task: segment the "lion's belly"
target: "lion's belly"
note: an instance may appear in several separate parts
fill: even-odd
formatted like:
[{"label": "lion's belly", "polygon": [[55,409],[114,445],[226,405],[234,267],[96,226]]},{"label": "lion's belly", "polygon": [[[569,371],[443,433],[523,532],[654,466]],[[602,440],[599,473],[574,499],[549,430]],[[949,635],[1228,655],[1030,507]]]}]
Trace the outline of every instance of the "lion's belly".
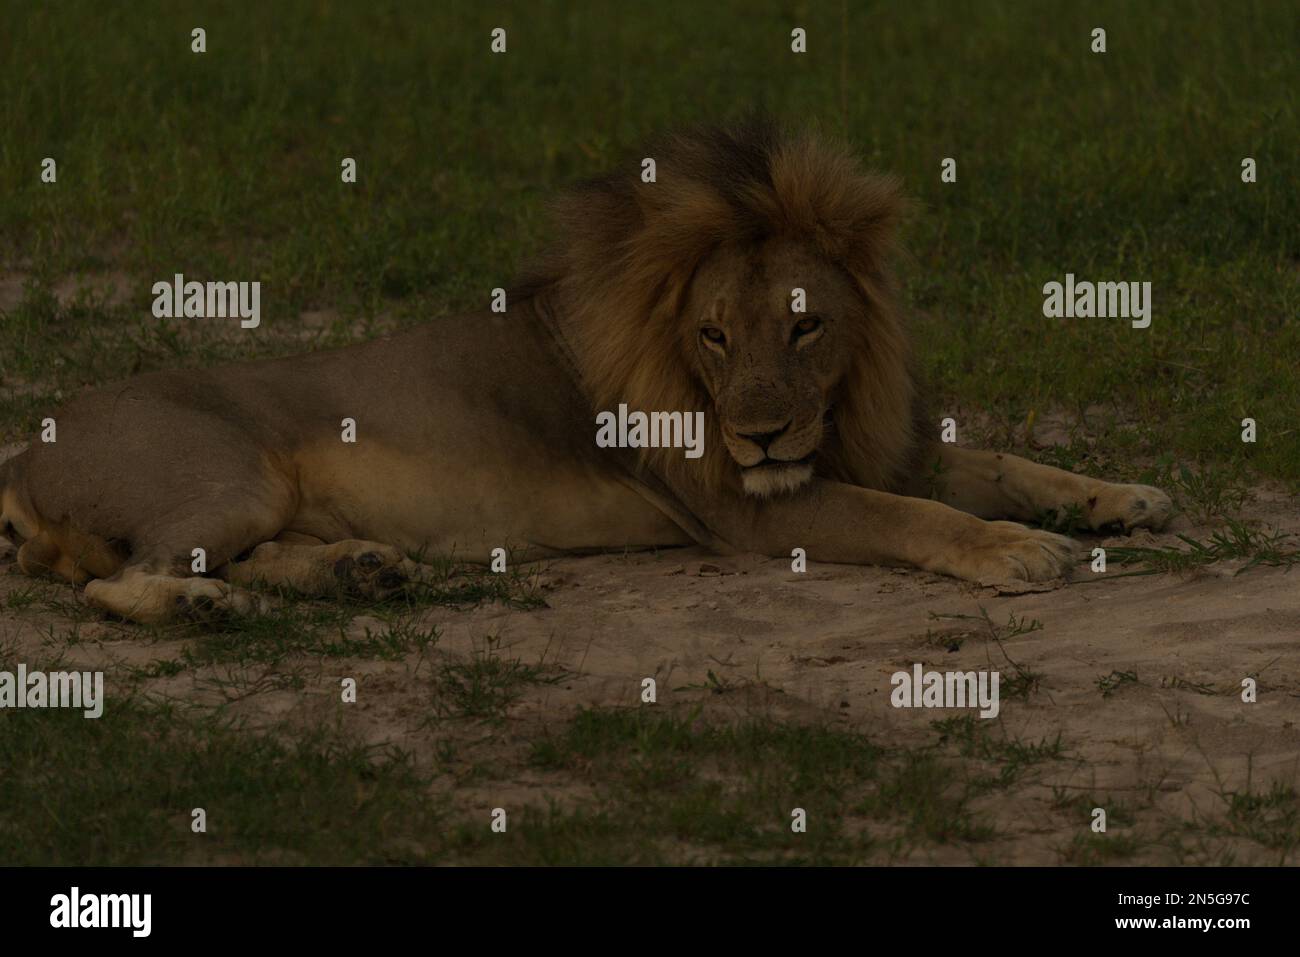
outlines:
[{"label": "lion's belly", "polygon": [[689,544],[689,537],[652,505],[611,476],[578,462],[521,454],[517,447],[506,457],[480,448],[472,459],[397,451],[393,447],[373,446],[364,449],[335,444],[302,451],[296,456],[301,497],[298,512],[288,529],[330,540],[361,538],[434,554],[453,554],[471,561],[487,561],[493,548],[504,547],[522,557],[581,551]]}]

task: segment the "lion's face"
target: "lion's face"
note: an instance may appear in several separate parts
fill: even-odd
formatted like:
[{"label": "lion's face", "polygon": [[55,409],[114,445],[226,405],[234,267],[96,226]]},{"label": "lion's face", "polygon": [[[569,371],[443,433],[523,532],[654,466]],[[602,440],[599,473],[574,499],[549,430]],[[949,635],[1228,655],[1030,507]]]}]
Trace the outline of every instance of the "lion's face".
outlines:
[{"label": "lion's face", "polygon": [[[831,399],[848,366],[847,330],[864,304],[850,277],[800,244],[786,240],[769,240],[758,246],[720,249],[701,266],[688,295],[687,314],[694,323],[694,354],[697,371],[711,395],[727,449],[741,471],[745,491],[758,497],[796,490],[811,479]],[[796,288],[805,291],[804,312],[793,311]]]}]

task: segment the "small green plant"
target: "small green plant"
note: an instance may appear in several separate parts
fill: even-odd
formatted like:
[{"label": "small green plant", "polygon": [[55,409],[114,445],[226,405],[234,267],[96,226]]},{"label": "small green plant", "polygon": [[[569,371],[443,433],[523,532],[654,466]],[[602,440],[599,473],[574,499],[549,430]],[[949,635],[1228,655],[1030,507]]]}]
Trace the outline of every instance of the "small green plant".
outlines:
[{"label": "small green plant", "polygon": [[1258,566],[1289,567],[1300,563],[1300,551],[1294,535],[1276,529],[1262,530],[1236,520],[1229,520],[1224,528],[1212,533],[1206,541],[1199,541],[1182,533],[1177,537],[1189,547],[1183,550],[1175,546],[1148,547],[1118,546],[1106,549],[1108,560],[1121,564],[1135,564],[1143,566],[1140,573],[1179,572],[1222,561],[1247,560],[1234,574],[1240,574]]},{"label": "small green plant", "polygon": [[1103,697],[1108,698],[1120,688],[1126,684],[1135,684],[1139,682],[1138,676],[1135,671],[1113,671],[1108,675],[1102,676],[1097,679],[1096,684]]},{"label": "small green plant", "polygon": [[518,701],[526,687],[559,683],[568,676],[568,672],[553,665],[526,665],[516,658],[506,658],[501,655],[499,638],[487,637],[484,648],[471,655],[470,660],[443,664],[436,672],[434,708],[439,717],[503,721],[511,706]]}]

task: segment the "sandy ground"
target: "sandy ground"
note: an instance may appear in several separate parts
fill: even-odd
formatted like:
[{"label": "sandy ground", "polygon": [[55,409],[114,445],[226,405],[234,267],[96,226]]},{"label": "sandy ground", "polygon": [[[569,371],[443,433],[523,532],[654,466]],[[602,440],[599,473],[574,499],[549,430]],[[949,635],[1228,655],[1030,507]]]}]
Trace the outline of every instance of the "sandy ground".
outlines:
[{"label": "sandy ground", "polygon": [[[502,654],[532,664],[551,663],[570,673],[562,682],[528,688],[509,718],[522,727],[556,723],[584,705],[635,706],[645,677],[657,678],[660,704],[703,695],[739,712],[758,710],[860,730],[878,742],[910,747],[935,740],[930,722],[955,712],[892,708],[890,676],[919,662],[928,670],[999,670],[1006,678],[1019,667],[1040,674],[1039,688],[1026,699],[1004,700],[994,733],[1031,743],[1060,734],[1069,758],[1039,766],[1031,784],[989,797],[986,810],[1007,837],[992,857],[1006,863],[1055,863],[1062,841],[1086,829],[1087,821],[1064,822],[1058,801],[1073,792],[1135,807],[1139,824],[1174,829],[1222,815],[1225,792],[1300,784],[1300,578],[1286,570],[1224,563],[1183,575],[1165,574],[1100,581],[1083,565],[1070,583],[1013,595],[916,571],[813,564],[800,575],[785,560],[716,557],[691,549],[553,561],[541,573],[548,607],[528,611],[489,605],[466,611],[431,609],[425,616],[443,630],[436,654],[467,655],[483,649],[486,636],[498,638]],[[307,684],[302,690],[263,690],[234,705],[252,716],[313,721],[334,710],[340,675],[358,676],[361,698],[349,721],[368,741],[393,741],[427,756],[433,743],[421,719],[429,707],[428,662],[304,661]],[[109,669],[110,704],[115,667],[175,656],[182,642],[158,642],[121,623],[93,620],[80,626],[81,642],[66,649],[66,664]],[[519,771],[489,785],[469,784],[461,796],[466,806],[581,798],[583,790],[538,777],[521,765]],[[21,655],[39,657],[55,616],[2,609],[0,637]],[[1260,489],[1244,517],[1300,534],[1300,511],[1284,495]],[[981,605],[998,626],[1012,616],[1042,622],[1042,629],[996,642],[975,622],[931,615],[977,615]],[[149,691],[190,700],[219,700],[198,675],[189,672],[149,682]],[[1173,533],[1206,534],[1179,518],[1169,532],[1126,539],[1085,539],[1090,544],[1177,543]],[[1245,841],[1231,851],[1238,862],[1278,862],[1279,853]],[[958,863],[972,859],[966,848],[940,847],[922,852],[920,860]],[[1118,671],[1137,677],[1104,697],[1097,681]],[[20,574],[0,575],[0,600],[27,582]],[[1258,702],[1242,702],[1242,679],[1257,678]],[[966,636],[957,651],[934,635]],[[350,627],[358,633],[377,624],[362,615]],[[707,692],[711,670],[727,693]],[[1153,851],[1135,860],[1163,860]]]},{"label": "sandy ground", "polygon": [[[528,705],[545,712],[582,704],[636,704],[642,677],[657,676],[660,689],[705,685],[710,669],[725,686],[759,683],[780,691],[781,711],[859,729],[877,741],[918,745],[935,739],[929,722],[956,712],[892,708],[890,676],[922,662],[926,670],[998,670],[1006,677],[1019,667],[1041,675],[1039,689],[1026,700],[1004,701],[995,734],[1032,743],[1061,734],[1070,760],[1046,764],[1034,785],[989,800],[986,811],[1012,839],[995,858],[1005,863],[1055,863],[1059,845],[1081,829],[1065,825],[1050,804],[1069,791],[1138,808],[1137,820],[1158,830],[1220,815],[1224,793],[1300,783],[1300,579],[1283,569],[1257,567],[1235,576],[1242,563],[1224,563],[1184,575],[1131,576],[1100,582],[1083,565],[1071,584],[1012,596],[923,572],[818,564],[797,575],[785,560],[721,559],[693,550],[671,554],[565,560],[551,565],[550,609],[525,613],[486,608],[467,615],[443,616],[443,647],[469,648],[484,633],[500,635],[525,662],[544,656],[581,671],[580,681],[542,693]],[[981,605],[998,626],[1012,616],[1042,622],[1042,629],[997,643],[985,639],[986,628],[968,620],[935,620],[930,615],[978,615]],[[1282,496],[1261,492],[1246,515],[1291,532],[1300,531],[1300,513]],[[1103,697],[1097,681],[1115,672],[1134,672],[1138,678]],[[1277,862],[1277,853],[1242,846],[1234,853],[1238,862]],[[1152,541],[1176,544],[1174,533],[1204,534],[1183,520]],[[936,850],[936,862],[970,860],[963,849]],[[1242,702],[1242,679],[1257,679],[1258,701]],[[971,634],[954,652],[932,637]],[[1087,539],[1104,545],[1131,539]]]}]

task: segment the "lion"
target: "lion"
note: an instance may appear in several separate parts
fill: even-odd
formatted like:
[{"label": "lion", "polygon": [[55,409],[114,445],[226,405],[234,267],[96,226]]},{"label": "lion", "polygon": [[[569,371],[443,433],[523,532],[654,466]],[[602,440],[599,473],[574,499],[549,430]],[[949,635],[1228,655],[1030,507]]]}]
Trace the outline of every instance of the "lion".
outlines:
[{"label": "lion", "polygon": [[[142,624],[263,607],[256,585],[280,586],[310,595],[388,596],[422,572],[412,555],[446,552],[485,563],[494,548],[510,547],[517,559],[698,544],[717,552],[789,557],[799,547],[810,561],[909,566],[976,582],[1041,581],[1067,577],[1081,549],[1072,538],[1020,523],[1070,509],[1087,528],[1161,526],[1171,513],[1170,499],[1158,489],[1072,474],[1007,454],[965,449],[938,441],[918,377],[893,269],[896,231],[908,205],[897,178],[863,170],[847,147],[821,134],[755,121],[678,132],[650,148],[657,173],[643,178],[641,163],[571,189],[557,201],[549,248],[508,292],[505,310],[443,318],[396,335],[326,352],[198,370],[156,372],[82,393],[56,411],[57,442],[35,442],[3,467],[3,530],[17,542],[20,570],[83,583],[87,603]],[[697,455],[667,443],[596,444],[596,420],[620,407],[645,413],[704,414]]]}]

